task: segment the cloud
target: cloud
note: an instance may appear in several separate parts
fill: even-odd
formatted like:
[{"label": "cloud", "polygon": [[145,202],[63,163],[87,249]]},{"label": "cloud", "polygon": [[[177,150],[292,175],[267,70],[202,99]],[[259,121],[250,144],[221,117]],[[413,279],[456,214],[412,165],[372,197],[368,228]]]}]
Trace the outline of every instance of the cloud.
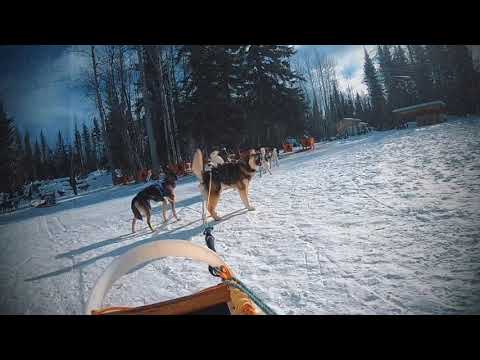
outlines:
[{"label": "cloud", "polygon": [[369,51],[374,50],[376,45],[304,45],[296,47],[299,56],[306,54],[312,54],[316,51],[322,54],[328,55],[334,58],[336,62],[336,68],[335,68],[338,80],[339,88],[344,91],[350,86],[354,92],[358,92],[361,94],[366,92],[366,86],[362,83],[363,77],[364,46]]},{"label": "cloud", "polygon": [[[15,119],[18,127],[22,130],[29,129],[32,139],[39,135],[41,129],[45,132],[50,143],[54,143],[59,129],[66,135],[71,135],[76,117],[80,126],[83,121],[89,123],[96,112],[94,101],[86,97],[85,90],[79,86],[85,68],[89,66],[89,57],[81,54],[80,50],[88,50],[88,46],[12,46],[0,48],[0,96],[4,99],[6,109]],[[340,88],[345,91],[348,86],[361,93],[367,90],[362,82],[363,72],[363,45],[293,45],[297,51],[298,57],[307,52],[313,55],[315,51],[334,57],[336,61],[336,70]],[[375,49],[374,45],[365,45],[368,50]]]},{"label": "cloud", "polygon": [[22,131],[29,130],[32,140],[43,130],[50,144],[54,143],[59,128],[66,136],[73,131],[75,116],[81,122],[90,120],[94,113],[94,104],[85,95],[84,91],[78,86],[88,59],[78,52],[78,47],[65,47],[59,51],[53,51],[53,47],[43,46],[28,50],[20,49],[16,61],[24,61],[23,66],[19,66],[7,76],[2,76],[0,86],[7,111],[14,116],[18,128]]}]

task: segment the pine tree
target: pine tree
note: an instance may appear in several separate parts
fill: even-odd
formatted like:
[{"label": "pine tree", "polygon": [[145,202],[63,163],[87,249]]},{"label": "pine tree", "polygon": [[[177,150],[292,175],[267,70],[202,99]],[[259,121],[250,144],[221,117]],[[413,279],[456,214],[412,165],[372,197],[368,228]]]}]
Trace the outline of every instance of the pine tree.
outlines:
[{"label": "pine tree", "polygon": [[91,131],[91,135],[93,154],[94,161],[95,165],[94,165],[97,169],[105,167],[107,161],[105,156],[104,145],[100,128],[96,116],[93,119],[93,127]]},{"label": "pine tree", "polygon": [[31,181],[35,180],[35,173],[33,160],[33,156],[30,139],[30,135],[27,129],[24,136],[24,150],[25,148],[23,163],[24,161],[24,168],[26,176],[26,180],[30,182]]},{"label": "pine tree", "polygon": [[41,155],[42,162],[47,162],[48,158],[49,150],[45,137],[42,129],[40,133],[41,151]]},{"label": "pine tree", "polygon": [[9,118],[3,107],[3,103],[0,101],[0,192],[11,192],[15,190],[15,179],[14,175],[15,161],[15,131],[13,119]]},{"label": "pine tree", "polygon": [[414,104],[416,96],[415,84],[412,76],[413,74],[411,66],[409,66],[408,60],[404,48],[401,46],[396,46],[394,49],[392,63],[393,61],[393,68],[394,72],[393,83],[394,98],[392,100],[392,108],[405,107]]},{"label": "pine tree", "polygon": [[355,103],[354,107],[355,109],[354,111],[355,117],[363,120],[364,112],[363,105],[359,94],[357,92],[355,98]]},{"label": "pine tree", "polygon": [[38,140],[36,137],[35,142],[33,156],[34,179],[39,180],[39,179],[43,179],[44,173],[42,163],[42,156]]},{"label": "pine tree", "polygon": [[93,161],[92,146],[89,129],[88,128],[85,123],[83,123],[82,130],[82,132],[83,152],[85,155],[85,166],[87,171],[91,171],[92,170],[94,166]]},{"label": "pine tree", "polygon": [[57,141],[56,145],[56,149],[54,155],[56,171],[57,175],[62,176],[66,176],[68,173],[68,160],[66,146],[63,140],[63,138],[61,132],[62,131],[58,131]]},{"label": "pine tree", "polygon": [[75,121],[74,134],[74,146],[72,155],[73,157],[73,161],[75,165],[75,166],[82,174],[85,170],[85,157],[83,153],[83,148],[81,135],[79,130],[78,129],[77,124]]},{"label": "pine tree", "polygon": [[383,83],[386,94],[386,99],[388,104],[394,104],[393,98],[395,97],[394,90],[394,66],[390,49],[390,45],[378,45],[377,52],[377,59],[379,66],[379,79],[381,79]]},{"label": "pine tree", "polygon": [[315,97],[312,105],[311,120],[310,130],[315,137],[319,137],[324,134],[322,134],[322,118],[319,109],[316,97]]},{"label": "pine tree", "polygon": [[413,66],[413,76],[415,83],[418,95],[418,102],[425,102],[434,100],[433,90],[432,71],[432,66],[431,59],[428,58],[426,50],[424,46],[420,45],[411,45],[409,51],[411,59]]},{"label": "pine tree", "polygon": [[468,49],[465,45],[447,45],[446,50],[448,54],[449,63],[449,67],[452,71],[454,80],[451,84],[448,95],[449,95],[448,100],[451,110],[456,113],[462,115],[475,112],[478,101],[479,91],[478,80],[478,74],[474,68],[473,59]]},{"label": "pine tree", "polygon": [[14,158],[15,159],[14,164],[14,177],[15,187],[20,188],[24,183],[25,185],[26,177],[24,166],[24,155],[25,157],[23,146],[22,137],[18,129],[18,128],[14,127]]},{"label": "pine tree", "polygon": [[190,75],[184,87],[185,99],[182,115],[184,120],[180,125],[182,132],[189,131],[198,142],[206,144],[209,137],[217,138],[218,144],[222,143],[235,146],[235,142],[241,141],[241,136],[245,131],[243,124],[244,114],[236,104],[243,91],[241,86],[243,49],[238,46],[184,46],[181,52],[189,67]]},{"label": "pine tree", "polygon": [[391,117],[386,115],[385,100],[382,86],[378,77],[378,74],[373,62],[365,48],[364,75],[364,82],[367,87],[373,112],[373,115],[371,120],[374,126],[380,129],[392,128],[392,122]]},{"label": "pine tree", "polygon": [[[290,112],[290,109],[300,109],[305,107],[305,101],[298,83],[303,79],[292,70],[290,64],[290,59],[295,53],[293,48],[283,45],[252,45],[245,49],[246,56],[244,65],[245,71],[245,95],[250,122],[250,133],[261,135],[252,144],[256,146],[273,141],[277,142],[282,141],[289,131],[297,131],[304,120],[304,116],[301,111]],[[283,114],[289,114],[294,115],[287,118]],[[303,118],[294,118],[301,115]]]},{"label": "pine tree", "polygon": [[437,100],[442,100],[446,102],[448,109],[449,92],[452,92],[454,77],[453,70],[450,66],[446,45],[428,45],[424,48],[426,49],[426,54],[431,64],[431,70],[433,89],[433,97]]}]

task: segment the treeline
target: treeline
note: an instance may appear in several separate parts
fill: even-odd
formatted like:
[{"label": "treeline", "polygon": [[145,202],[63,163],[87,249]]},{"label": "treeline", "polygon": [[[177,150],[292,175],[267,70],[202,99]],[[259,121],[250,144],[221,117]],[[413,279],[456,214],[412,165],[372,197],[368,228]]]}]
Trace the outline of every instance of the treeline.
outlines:
[{"label": "treeline", "polygon": [[315,47],[311,53],[305,53],[296,60],[295,65],[298,72],[303,75],[305,80],[301,84],[304,93],[307,94],[306,101],[308,108],[306,119],[304,132],[308,133],[317,139],[321,140],[330,139],[336,136],[337,131],[336,126],[338,121],[344,118],[353,117],[359,118],[368,122],[372,108],[367,96],[354,92],[349,85],[346,90],[340,90],[338,75],[336,72],[336,62],[334,57],[320,53]]},{"label": "treeline", "polygon": [[371,107],[370,122],[379,129],[391,129],[398,125],[392,114],[393,109],[429,101],[440,100],[446,103],[448,113],[459,115],[471,114],[480,112],[480,73],[475,68],[471,54],[465,45],[412,45],[404,46],[378,45],[375,57],[371,57],[365,50],[364,75],[364,81],[368,88],[369,101]]},{"label": "treeline", "polygon": [[86,88],[97,106],[104,140],[104,148],[109,168],[120,168],[124,174],[133,174],[146,167],[153,169],[154,173],[163,169],[169,164],[175,164],[190,159],[196,147],[210,148],[222,145],[234,150],[241,148],[270,144],[278,146],[287,135],[298,135],[304,131],[306,115],[305,96],[300,85],[302,78],[291,68],[291,59],[294,54],[293,47],[280,45],[244,46],[122,46],[92,46],[85,54],[91,60],[87,75]]},{"label": "treeline", "polygon": [[[480,75],[474,69],[471,55],[464,45],[406,46],[379,45],[372,56],[365,50],[364,81],[368,89],[367,95],[355,92],[348,86],[345,91],[340,88],[335,59],[315,51],[296,56],[293,47],[284,45],[206,46],[113,45],[92,46],[80,49],[87,65],[81,81],[85,92],[96,106],[97,114],[90,122],[79,125],[75,122],[73,134],[58,133],[55,148],[49,149],[43,130],[38,138],[32,140],[28,131],[21,135],[2,107],[0,125],[2,191],[15,188],[33,180],[84,174],[96,169],[120,169],[123,175],[132,176],[147,168],[158,174],[168,165],[189,161],[197,146],[209,151],[214,147],[225,146],[233,151],[248,147],[269,146],[280,147],[287,136],[313,135],[318,141],[336,136],[337,121],[346,117],[358,118],[381,130],[397,127],[391,111],[396,108],[433,100],[445,100],[449,113],[460,114],[479,112]],[[64,138],[71,138],[71,144]]]},{"label": "treeline", "polygon": [[333,57],[322,54],[316,49],[309,53],[303,54],[295,63],[297,70],[306,80],[300,84],[307,97],[308,110],[306,118],[306,130],[319,139],[328,139],[336,135],[336,125],[339,120],[346,117],[358,118],[379,130],[387,130],[399,126],[392,114],[392,110],[402,107],[435,100],[445,101],[449,114],[465,115],[480,112],[480,74],[475,68],[471,54],[465,45],[378,45],[371,56],[365,49],[363,72],[363,81],[367,87],[367,94],[354,93],[349,85],[346,90],[340,90],[338,77],[336,73],[336,63]]},{"label": "treeline", "polygon": [[34,181],[86,174],[94,170],[106,168],[107,163],[104,153],[104,146],[98,122],[94,117],[91,129],[84,123],[81,130],[75,125],[73,136],[73,144],[67,144],[60,130],[58,131],[56,144],[53,149],[49,146],[44,133],[42,129],[39,137],[32,141],[28,129],[23,135],[16,127],[13,119],[8,116],[0,101],[0,172],[1,176],[0,185],[0,192],[13,192],[21,189],[24,184]]}]

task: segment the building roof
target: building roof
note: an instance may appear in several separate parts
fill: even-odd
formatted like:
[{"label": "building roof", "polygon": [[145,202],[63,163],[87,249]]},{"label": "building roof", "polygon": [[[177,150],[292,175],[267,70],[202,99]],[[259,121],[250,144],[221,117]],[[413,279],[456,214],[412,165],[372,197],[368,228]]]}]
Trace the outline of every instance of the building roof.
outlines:
[{"label": "building roof", "polygon": [[399,108],[392,111],[394,113],[406,113],[428,108],[439,108],[446,107],[446,104],[442,101],[433,101],[431,102],[430,102],[418,104],[411,106]]}]

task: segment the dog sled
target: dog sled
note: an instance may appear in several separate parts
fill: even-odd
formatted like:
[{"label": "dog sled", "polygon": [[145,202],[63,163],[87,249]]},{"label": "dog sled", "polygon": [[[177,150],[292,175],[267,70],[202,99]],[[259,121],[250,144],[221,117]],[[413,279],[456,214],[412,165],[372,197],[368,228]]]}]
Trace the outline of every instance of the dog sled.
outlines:
[{"label": "dog sled", "polygon": [[39,199],[31,201],[31,206],[37,208],[50,207],[56,205],[56,199],[55,192],[52,192],[52,193],[44,195]]},{"label": "dog sled", "polygon": [[[136,247],[111,263],[100,277],[93,289],[85,310],[87,315],[265,315],[274,315],[274,311],[270,308],[239,280],[235,276],[233,272],[229,267],[217,254],[214,247],[214,239],[211,233],[212,227],[207,227],[204,232],[208,248],[181,240],[162,240]],[[114,307],[102,308],[103,299],[116,280],[142,264],[169,256],[174,257],[181,257],[208,264],[208,269],[213,276],[219,277],[221,281],[218,285],[207,288],[191,295],[171,300],[138,307]]]},{"label": "dog sled", "polygon": [[302,146],[302,150],[304,151],[309,150],[314,150],[315,148],[315,142],[313,137],[306,137],[301,139]]}]

